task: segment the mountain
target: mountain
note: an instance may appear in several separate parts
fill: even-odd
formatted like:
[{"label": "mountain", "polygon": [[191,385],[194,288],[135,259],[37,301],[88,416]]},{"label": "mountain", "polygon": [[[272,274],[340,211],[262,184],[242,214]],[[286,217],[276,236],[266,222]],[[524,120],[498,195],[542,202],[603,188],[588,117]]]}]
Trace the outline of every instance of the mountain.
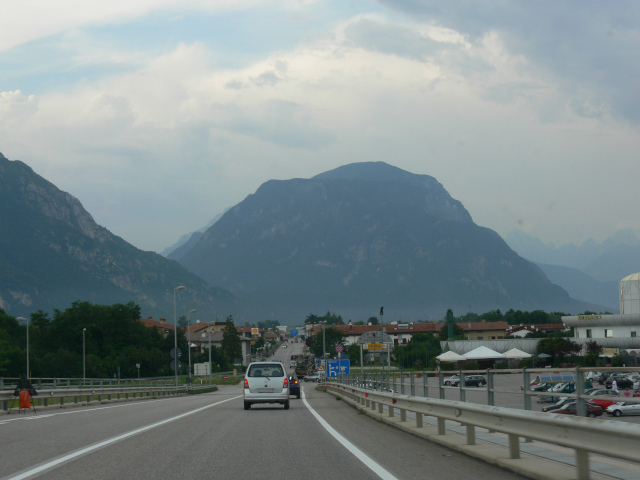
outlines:
[{"label": "mountain", "polygon": [[505,240],[510,247],[528,260],[542,264],[563,266],[579,270],[587,274],[597,281],[606,282],[618,282],[628,275],[640,271],[640,241],[631,229],[620,230],[600,244],[590,238],[578,246],[571,243],[557,247],[552,243],[546,244],[520,230],[516,230],[507,235]]},{"label": "mountain", "polygon": [[311,178],[266,182],[252,195],[225,213],[180,260],[183,265],[212,284],[219,285],[239,296],[253,298],[269,307],[264,317],[298,322],[310,313],[321,313],[331,310],[355,319],[363,319],[376,314],[382,304],[392,320],[407,317],[412,319],[441,318],[449,307],[459,312],[510,309],[578,312],[587,308],[585,303],[575,301],[561,288],[549,281],[540,268],[517,255],[494,231],[476,225],[463,205],[452,197],[435,178],[425,175],[416,175],[381,162],[367,162],[347,165]]},{"label": "mountain", "polygon": [[50,312],[54,309],[64,309],[77,300],[101,304],[127,303],[132,301],[141,306],[142,317],[153,316],[173,319],[174,305],[174,287],[185,285],[187,290],[179,292],[178,315],[194,308],[205,318],[214,319],[217,313],[223,316],[230,313],[243,316],[237,297],[219,287],[212,287],[177,263],[154,253],[141,251],[97,224],[77,199],[38,175],[23,162],[9,160],[0,153],[0,271],[0,307],[13,316],[26,316],[38,310]]},{"label": "mountain", "polygon": [[204,227],[197,231],[182,235],[177,242],[163,250],[160,254],[165,257],[170,259],[177,260],[180,258],[195,245],[205,231],[213,225],[218,219],[222,217],[223,213],[217,215]]},{"label": "mountain", "polygon": [[610,281],[602,282],[597,280],[583,272],[577,269],[555,265],[548,265],[536,263],[547,276],[550,281],[560,286],[566,290],[572,298],[604,306],[607,311],[614,313],[619,312],[619,303],[618,282]]}]

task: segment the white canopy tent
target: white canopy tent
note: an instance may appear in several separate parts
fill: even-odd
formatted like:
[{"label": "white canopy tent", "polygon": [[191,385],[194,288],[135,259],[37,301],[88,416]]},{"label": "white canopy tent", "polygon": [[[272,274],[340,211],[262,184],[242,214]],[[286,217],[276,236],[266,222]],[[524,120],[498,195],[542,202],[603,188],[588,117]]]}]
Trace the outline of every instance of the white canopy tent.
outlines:
[{"label": "white canopy tent", "polygon": [[516,348],[513,348],[504,353],[504,357],[508,359],[519,359],[530,358],[532,355],[528,353],[522,351]]},{"label": "white canopy tent", "polygon": [[463,357],[468,360],[479,360],[500,359],[504,359],[505,355],[488,348],[484,346],[481,346],[469,352],[464,354]]},{"label": "white canopy tent", "polygon": [[437,360],[444,362],[450,362],[465,361],[466,359],[465,357],[456,353],[452,351],[448,351],[436,357]]}]

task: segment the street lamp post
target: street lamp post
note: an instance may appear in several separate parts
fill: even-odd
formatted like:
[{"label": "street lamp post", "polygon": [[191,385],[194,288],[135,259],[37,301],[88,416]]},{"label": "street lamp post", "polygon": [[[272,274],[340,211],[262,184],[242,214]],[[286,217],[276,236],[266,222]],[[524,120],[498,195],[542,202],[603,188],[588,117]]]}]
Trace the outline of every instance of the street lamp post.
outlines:
[{"label": "street lamp post", "polygon": [[16,319],[18,322],[23,321],[27,322],[26,323],[26,367],[27,369],[26,374],[27,378],[30,378],[29,371],[29,321],[27,318],[21,317],[17,317]]},{"label": "street lamp post", "polygon": [[188,378],[191,379],[191,356],[190,352],[191,348],[190,335],[190,314],[192,313],[196,313],[197,311],[196,309],[192,309],[187,312],[187,318],[188,322],[187,333],[186,338],[187,336],[188,354],[188,363],[189,367],[188,374]]},{"label": "street lamp post", "polygon": [[86,377],[86,364],[85,345],[85,338],[86,328],[83,328],[82,335],[83,333],[83,386],[85,385]]},{"label": "street lamp post", "polygon": [[175,375],[175,379],[176,387],[178,387],[178,363],[179,357],[178,359],[177,336],[177,319],[176,296],[176,292],[179,290],[183,290],[187,287],[183,286],[179,286],[174,288],[174,359]]}]

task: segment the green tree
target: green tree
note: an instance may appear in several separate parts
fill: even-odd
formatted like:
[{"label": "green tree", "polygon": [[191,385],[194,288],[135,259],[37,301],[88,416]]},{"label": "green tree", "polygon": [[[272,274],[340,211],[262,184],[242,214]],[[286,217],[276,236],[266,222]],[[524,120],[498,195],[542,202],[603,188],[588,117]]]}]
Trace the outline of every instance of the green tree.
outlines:
[{"label": "green tree", "polygon": [[[326,352],[332,357],[335,353],[335,347],[339,344],[344,344],[345,335],[337,329],[330,327],[326,327],[324,333],[324,343],[326,347]],[[317,333],[309,338],[310,342],[308,344],[311,351],[317,357],[323,357],[323,334],[322,329]]]},{"label": "green tree", "polygon": [[241,360],[242,355],[242,351],[240,338],[234,323],[231,314],[226,320],[223,332],[223,338],[221,344],[222,348],[229,359],[233,362],[237,360]]},{"label": "green tree", "polygon": [[537,345],[537,354],[544,353],[550,355],[554,358],[562,358],[566,356],[579,353],[581,350],[581,346],[565,338],[557,337],[548,337],[540,340]]}]

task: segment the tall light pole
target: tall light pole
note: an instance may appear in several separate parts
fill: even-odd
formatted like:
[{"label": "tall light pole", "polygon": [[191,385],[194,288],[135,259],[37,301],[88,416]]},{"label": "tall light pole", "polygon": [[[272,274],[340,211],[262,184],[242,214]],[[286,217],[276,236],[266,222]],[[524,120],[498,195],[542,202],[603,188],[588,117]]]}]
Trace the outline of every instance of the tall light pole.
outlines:
[{"label": "tall light pole", "polygon": [[177,344],[177,319],[176,296],[176,292],[179,290],[183,290],[187,287],[183,286],[179,286],[174,288],[174,359],[175,375],[175,379],[176,387],[178,387],[178,360],[179,360]]},{"label": "tall light pole", "polygon": [[17,317],[16,319],[18,322],[23,321],[27,322],[26,323],[26,369],[27,367],[26,375],[28,379],[30,377],[29,372],[29,321],[27,318],[21,317]]},{"label": "tall light pole", "polygon": [[190,351],[191,347],[190,336],[190,314],[192,313],[196,313],[197,311],[196,309],[192,309],[187,312],[187,316],[188,324],[187,333],[186,338],[187,336],[188,354],[188,366],[189,364],[188,376],[189,380],[191,377],[191,356]]},{"label": "tall light pole", "polygon": [[86,365],[85,346],[85,338],[86,328],[83,328],[82,335],[83,333],[83,386],[85,385],[86,377]]}]

